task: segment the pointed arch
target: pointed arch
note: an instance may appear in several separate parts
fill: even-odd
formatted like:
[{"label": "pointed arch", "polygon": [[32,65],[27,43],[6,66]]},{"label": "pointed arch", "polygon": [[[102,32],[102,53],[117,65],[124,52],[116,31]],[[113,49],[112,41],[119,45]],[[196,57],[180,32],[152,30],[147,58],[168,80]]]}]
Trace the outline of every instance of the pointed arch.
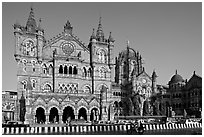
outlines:
[{"label": "pointed arch", "polygon": [[52,74],[53,72],[53,67],[51,63],[49,66],[49,74]]},{"label": "pointed arch", "polygon": [[73,73],[75,76],[78,72],[77,71],[77,67],[75,65],[73,69]]},{"label": "pointed arch", "polygon": [[42,68],[43,66],[43,74],[47,74],[47,68],[46,64],[43,64]]},{"label": "pointed arch", "polygon": [[60,65],[59,70],[59,74],[63,74],[63,67],[64,66]]},{"label": "pointed arch", "polygon": [[83,72],[82,76],[85,77],[87,76],[86,68],[84,66],[83,68]]},{"label": "pointed arch", "polygon": [[72,66],[69,66],[69,74],[72,74]]},{"label": "pointed arch", "polygon": [[68,74],[68,69],[66,64],[64,67],[64,74]]}]

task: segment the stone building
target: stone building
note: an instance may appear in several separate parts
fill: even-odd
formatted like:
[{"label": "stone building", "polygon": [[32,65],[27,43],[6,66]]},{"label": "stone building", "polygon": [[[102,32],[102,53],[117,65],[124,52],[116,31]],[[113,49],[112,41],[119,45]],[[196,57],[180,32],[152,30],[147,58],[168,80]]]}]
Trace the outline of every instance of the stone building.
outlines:
[{"label": "stone building", "polygon": [[116,59],[115,76],[115,81],[116,85],[115,85],[120,93],[121,99],[119,102],[115,101],[115,107],[113,107],[120,111],[117,111],[116,115],[133,115],[140,116],[149,115],[153,115],[153,107],[158,108],[152,103],[151,98],[152,96],[157,93],[157,85],[156,87],[157,82],[156,80],[157,76],[155,71],[153,71],[152,76],[149,76],[145,71],[141,54],[133,49],[129,47],[129,42],[127,45],[127,49],[119,53],[119,55]]},{"label": "stone building", "polygon": [[18,115],[17,108],[17,92],[15,91],[2,91],[2,122],[13,121],[17,119],[17,113]]},{"label": "stone building", "polygon": [[[189,80],[184,80],[181,75],[177,74],[177,70],[175,74],[175,76],[174,74],[169,82],[169,88],[168,88],[166,96],[169,96],[170,94],[170,105],[172,109],[175,113],[175,115],[179,115],[181,116],[183,115],[200,117],[201,116],[202,100],[202,78],[199,76],[195,74],[195,70],[192,76]],[[184,114],[185,113],[187,114]]]},{"label": "stone building", "polygon": [[171,79],[168,84],[169,84],[169,88],[168,90],[170,91],[167,91],[171,94],[171,98],[170,96],[172,110],[174,111],[176,115],[183,115],[183,111],[184,107],[183,109],[184,104],[183,99],[184,90],[183,89],[185,85],[185,81],[184,80],[177,72],[177,69],[175,75],[173,75]]},{"label": "stone building", "polygon": [[184,99],[185,97],[184,102],[184,108],[186,111],[187,115],[191,116],[200,117],[201,117],[202,105],[202,78],[200,76],[196,75],[195,70],[193,74],[186,84],[184,91],[185,89]]},{"label": "stone building", "polygon": [[[110,33],[108,38],[105,38],[100,17],[97,32],[93,28],[93,32],[90,38],[90,43],[87,45],[81,42],[73,33],[73,27],[68,20],[64,27],[64,31],[49,40],[46,40],[44,30],[41,26],[41,20],[37,23],[34,16],[33,8],[32,7],[29,16],[25,26],[18,23],[14,23],[15,49],[15,54],[14,54],[17,66],[17,85],[18,99],[23,94],[26,100],[26,108],[25,121],[28,123],[65,123],[69,118],[74,119],[84,119],[89,121],[101,119],[106,120],[113,118],[112,108],[114,99],[111,88],[112,78],[111,74],[113,69],[114,61],[113,55],[114,41]],[[20,105],[18,101],[18,106]]]}]

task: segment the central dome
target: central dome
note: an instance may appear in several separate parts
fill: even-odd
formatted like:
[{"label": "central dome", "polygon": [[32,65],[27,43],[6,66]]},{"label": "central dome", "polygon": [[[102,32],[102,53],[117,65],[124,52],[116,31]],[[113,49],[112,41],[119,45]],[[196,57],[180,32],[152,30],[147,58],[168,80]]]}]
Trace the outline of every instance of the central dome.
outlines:
[{"label": "central dome", "polygon": [[169,83],[169,84],[181,82],[184,82],[184,79],[182,78],[183,77],[178,74],[177,75],[177,70],[176,73],[171,79]]},{"label": "central dome", "polygon": [[136,60],[137,56],[139,56],[139,53],[136,53],[134,49],[130,48],[127,49],[122,51],[119,55],[119,61],[122,62],[125,60],[126,60],[128,54],[128,58],[132,60]]}]

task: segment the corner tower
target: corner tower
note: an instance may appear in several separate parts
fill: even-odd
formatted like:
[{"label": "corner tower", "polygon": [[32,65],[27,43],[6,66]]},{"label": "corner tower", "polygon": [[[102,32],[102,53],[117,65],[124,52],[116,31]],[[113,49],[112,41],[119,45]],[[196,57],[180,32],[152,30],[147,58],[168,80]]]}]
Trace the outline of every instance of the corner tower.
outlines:
[{"label": "corner tower", "polygon": [[[14,29],[15,44],[14,45],[15,49],[14,54],[15,59],[17,63],[17,86],[18,98],[20,98],[22,93],[23,94],[24,94],[26,101],[26,111],[25,120],[29,122],[32,119],[30,109],[32,108],[31,104],[32,100],[30,97],[32,96],[32,92],[39,91],[40,89],[40,85],[39,87],[40,80],[42,56],[42,49],[44,45],[45,41],[44,36],[44,31],[41,26],[41,19],[39,20],[39,24],[37,25],[34,15],[34,11],[32,7],[31,7],[27,22],[25,26],[22,25],[17,22],[13,25]],[[28,87],[32,86],[32,88]]]}]

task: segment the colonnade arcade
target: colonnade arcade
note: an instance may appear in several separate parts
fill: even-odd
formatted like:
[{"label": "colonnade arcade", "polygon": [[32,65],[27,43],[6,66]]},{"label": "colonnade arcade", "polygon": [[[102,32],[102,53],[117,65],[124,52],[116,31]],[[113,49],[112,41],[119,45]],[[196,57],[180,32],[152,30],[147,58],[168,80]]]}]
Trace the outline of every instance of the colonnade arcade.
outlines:
[{"label": "colonnade arcade", "polygon": [[64,110],[60,110],[57,106],[53,106],[49,107],[50,108],[46,110],[44,106],[39,106],[34,110],[33,117],[34,123],[44,124],[51,123],[66,123],[71,120],[76,119],[83,119],[87,121],[99,120],[99,114],[100,114],[99,110],[100,110],[99,108],[95,106],[88,109],[86,107],[82,106],[80,108],[74,109],[75,108],[71,106],[67,106],[62,109]]}]

